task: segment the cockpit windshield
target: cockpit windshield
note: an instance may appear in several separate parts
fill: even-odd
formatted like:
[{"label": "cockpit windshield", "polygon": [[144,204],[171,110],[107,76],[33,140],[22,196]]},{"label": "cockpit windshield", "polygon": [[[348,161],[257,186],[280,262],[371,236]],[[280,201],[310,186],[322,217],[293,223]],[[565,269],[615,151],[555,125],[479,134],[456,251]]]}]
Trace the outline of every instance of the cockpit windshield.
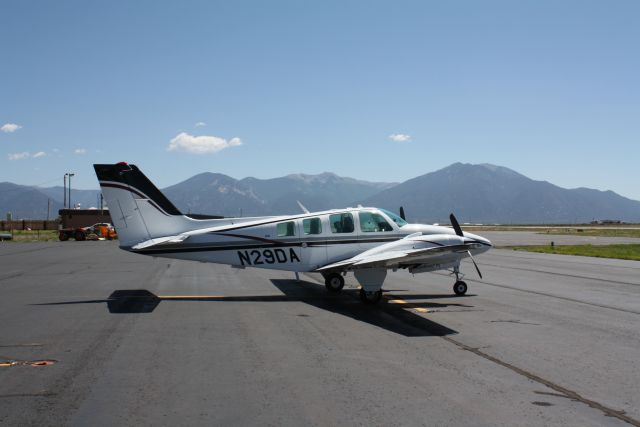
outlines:
[{"label": "cockpit windshield", "polygon": [[409,224],[399,216],[385,209],[378,209],[381,211],[386,215],[398,225],[398,227],[404,227],[402,226]]}]

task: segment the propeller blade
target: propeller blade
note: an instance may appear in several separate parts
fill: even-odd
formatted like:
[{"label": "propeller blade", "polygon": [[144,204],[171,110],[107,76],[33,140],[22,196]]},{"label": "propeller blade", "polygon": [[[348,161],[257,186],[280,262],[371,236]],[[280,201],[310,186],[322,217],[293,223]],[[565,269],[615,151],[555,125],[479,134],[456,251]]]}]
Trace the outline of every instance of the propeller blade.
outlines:
[{"label": "propeller blade", "polygon": [[481,279],[483,278],[479,268],[472,255],[470,251],[467,251],[468,254],[473,263],[478,274]]},{"label": "propeller blade", "polygon": [[400,217],[404,220],[406,221],[406,218],[404,209],[401,205],[400,210]]},{"label": "propeller blade", "polygon": [[454,213],[450,214],[450,220],[451,224],[455,231],[456,235],[461,236],[459,237],[464,237],[464,235],[460,226],[457,220],[453,214]]}]

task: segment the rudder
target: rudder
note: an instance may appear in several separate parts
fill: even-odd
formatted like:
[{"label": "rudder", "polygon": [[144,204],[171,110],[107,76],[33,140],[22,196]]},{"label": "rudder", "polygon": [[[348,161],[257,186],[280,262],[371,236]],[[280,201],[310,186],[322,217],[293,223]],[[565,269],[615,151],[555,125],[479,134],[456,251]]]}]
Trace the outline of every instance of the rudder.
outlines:
[{"label": "rudder", "polygon": [[167,235],[185,229],[184,218],[180,212],[136,166],[122,162],[115,164],[93,164],[114,225],[117,231],[121,247],[128,248],[139,243],[153,238]]}]

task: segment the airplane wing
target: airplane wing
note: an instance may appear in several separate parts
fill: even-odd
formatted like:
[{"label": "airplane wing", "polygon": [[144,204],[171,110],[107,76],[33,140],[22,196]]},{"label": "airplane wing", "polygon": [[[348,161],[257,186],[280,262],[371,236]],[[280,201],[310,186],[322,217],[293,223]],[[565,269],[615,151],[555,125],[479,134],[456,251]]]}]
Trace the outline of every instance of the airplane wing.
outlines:
[{"label": "airplane wing", "polygon": [[315,270],[319,272],[330,270],[372,268],[381,267],[392,268],[401,264],[419,264],[427,262],[430,258],[442,255],[444,253],[450,253],[467,252],[472,246],[465,244],[456,245],[442,246],[420,249],[396,251],[389,251],[370,255],[364,257],[360,255],[341,261],[324,266]]}]

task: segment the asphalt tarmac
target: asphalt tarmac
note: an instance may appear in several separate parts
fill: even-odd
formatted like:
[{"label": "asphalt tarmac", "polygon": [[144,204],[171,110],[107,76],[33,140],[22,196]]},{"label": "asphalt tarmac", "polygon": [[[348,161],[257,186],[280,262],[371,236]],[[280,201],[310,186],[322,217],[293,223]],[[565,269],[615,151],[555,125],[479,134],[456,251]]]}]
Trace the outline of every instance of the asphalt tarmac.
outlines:
[{"label": "asphalt tarmac", "polygon": [[351,274],[341,295],[328,295],[315,275],[303,275],[296,283],[293,273],[252,269],[240,270],[224,266],[144,257],[119,250],[115,242],[73,242],[0,244],[0,425],[368,425],[569,426],[640,425],[640,262],[611,260],[495,250],[476,258],[485,278],[479,281],[470,263],[462,263],[470,292],[464,297],[452,296],[453,279],[443,272],[412,276],[398,271],[387,276],[385,299],[375,308],[360,304]]},{"label": "asphalt tarmac", "polygon": [[550,245],[552,241],[556,245],[583,245],[587,244],[596,245],[625,244],[640,244],[640,238],[626,237],[580,236],[582,235],[555,235],[535,232],[533,231],[474,231],[473,233],[478,234],[489,239],[495,246],[537,245]]}]

